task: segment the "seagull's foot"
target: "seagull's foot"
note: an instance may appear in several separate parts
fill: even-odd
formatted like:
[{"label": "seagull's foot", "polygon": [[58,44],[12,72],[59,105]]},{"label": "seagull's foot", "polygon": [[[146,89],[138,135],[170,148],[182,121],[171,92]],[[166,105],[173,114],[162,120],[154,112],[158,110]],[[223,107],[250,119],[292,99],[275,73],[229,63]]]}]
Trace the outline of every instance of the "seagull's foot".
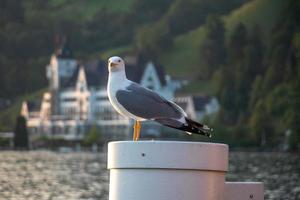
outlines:
[{"label": "seagull's foot", "polygon": [[138,141],[140,137],[141,125],[141,124],[138,120],[137,122],[137,128],[136,141]]},{"label": "seagull's foot", "polygon": [[141,123],[139,121],[135,121],[134,126],[133,141],[138,141],[139,137],[140,139],[140,135]]}]

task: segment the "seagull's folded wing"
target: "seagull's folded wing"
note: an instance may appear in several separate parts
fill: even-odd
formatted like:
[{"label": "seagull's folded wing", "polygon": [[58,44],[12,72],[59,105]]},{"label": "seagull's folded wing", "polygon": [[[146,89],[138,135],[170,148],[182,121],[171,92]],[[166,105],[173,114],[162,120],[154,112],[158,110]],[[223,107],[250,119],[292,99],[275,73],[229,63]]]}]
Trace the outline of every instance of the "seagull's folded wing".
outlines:
[{"label": "seagull's folded wing", "polygon": [[126,88],[126,90],[121,90],[117,91],[116,96],[117,100],[127,111],[136,116],[146,119],[164,119],[162,118],[178,119],[182,118],[184,115],[183,111],[178,106],[162,97],[156,93],[148,89],[142,87],[136,83],[132,83],[131,85]]}]

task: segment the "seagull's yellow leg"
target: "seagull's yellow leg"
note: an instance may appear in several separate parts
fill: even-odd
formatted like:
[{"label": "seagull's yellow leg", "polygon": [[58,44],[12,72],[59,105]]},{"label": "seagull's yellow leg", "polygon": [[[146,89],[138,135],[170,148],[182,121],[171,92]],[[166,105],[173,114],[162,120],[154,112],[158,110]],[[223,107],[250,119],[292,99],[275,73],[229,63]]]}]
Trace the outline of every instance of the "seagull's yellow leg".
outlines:
[{"label": "seagull's yellow leg", "polygon": [[137,128],[136,137],[135,141],[139,140],[140,136],[141,124],[141,122],[137,121],[136,120],[137,124]]},{"label": "seagull's yellow leg", "polygon": [[133,136],[133,141],[136,141],[137,133],[137,121],[134,122],[134,125],[133,129],[134,127]]}]

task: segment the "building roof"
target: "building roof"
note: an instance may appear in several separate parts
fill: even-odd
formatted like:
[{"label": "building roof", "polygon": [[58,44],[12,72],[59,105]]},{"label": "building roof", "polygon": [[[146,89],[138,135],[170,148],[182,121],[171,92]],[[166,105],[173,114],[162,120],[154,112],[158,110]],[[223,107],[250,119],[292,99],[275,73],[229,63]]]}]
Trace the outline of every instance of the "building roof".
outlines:
[{"label": "building roof", "polygon": [[102,60],[94,60],[89,62],[84,65],[84,70],[86,75],[87,81],[88,86],[97,87],[99,87],[106,86],[108,78],[108,75],[107,62],[106,62]]},{"label": "building roof", "polygon": [[209,103],[210,102],[212,97],[208,96],[203,96],[204,95],[200,96],[193,96],[194,107],[196,111],[204,111],[205,109],[205,105]]},{"label": "building roof", "polygon": [[80,67],[81,66],[77,66],[71,77],[60,77],[60,87],[63,88],[70,88],[75,87],[77,80],[78,75]]},{"label": "building roof", "polygon": [[187,110],[188,102],[176,102],[176,104],[182,108],[182,109],[186,111]]},{"label": "building roof", "polygon": [[41,107],[41,101],[42,103],[41,99],[36,99],[38,100],[31,101],[27,101],[28,112],[39,112]]},{"label": "building roof", "polygon": [[[149,62],[145,62],[141,61],[134,65],[131,64],[127,64],[126,67],[126,74],[128,78],[129,79],[135,82],[141,83],[140,82],[141,80],[144,72]],[[158,77],[160,81],[160,82],[163,86],[166,85],[165,72],[163,67],[162,66],[155,63],[153,63],[157,73]]]},{"label": "building roof", "polygon": [[70,47],[67,39],[64,39],[61,44],[59,48],[56,50],[55,54],[57,58],[65,59],[69,59],[74,58],[73,55],[73,53]]},{"label": "building roof", "polygon": [[[81,66],[84,68],[84,69],[87,81],[88,87],[106,87],[107,82],[108,78],[108,73],[107,62],[106,62],[102,60],[93,60],[88,62]],[[140,82],[141,80],[144,72],[147,65],[146,64],[148,63],[139,61],[135,63],[130,63],[126,65],[126,74],[128,78],[129,79],[135,82],[141,83]],[[60,84],[62,88],[68,88],[75,87],[79,71],[80,66],[78,65],[72,76],[69,78],[61,78],[60,80]],[[160,81],[162,85],[166,84],[164,68],[160,65],[158,65],[154,64],[154,66],[158,75]]]}]

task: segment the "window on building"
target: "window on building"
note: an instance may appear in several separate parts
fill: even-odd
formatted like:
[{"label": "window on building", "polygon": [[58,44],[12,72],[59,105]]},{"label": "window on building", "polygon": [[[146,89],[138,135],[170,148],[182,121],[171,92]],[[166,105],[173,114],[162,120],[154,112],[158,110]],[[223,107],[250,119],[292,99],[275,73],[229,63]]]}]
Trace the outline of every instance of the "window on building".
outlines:
[{"label": "window on building", "polygon": [[65,108],[64,109],[64,115],[67,116],[68,119],[75,119],[76,117],[77,111],[76,107],[67,107]]},{"label": "window on building", "polygon": [[80,87],[80,91],[83,92],[84,90],[84,86],[82,84]]},{"label": "window on building", "polygon": [[147,79],[147,86],[145,86],[149,89],[153,90],[154,88],[154,82],[152,76],[149,76]]},{"label": "window on building", "polygon": [[96,99],[96,101],[108,100],[108,96],[97,96]]},{"label": "window on building", "polygon": [[76,101],[76,98],[71,97],[70,97],[63,98],[63,101],[66,102],[72,102]]},{"label": "window on building", "polygon": [[70,127],[69,126],[65,126],[65,134],[69,134],[70,130]]}]

